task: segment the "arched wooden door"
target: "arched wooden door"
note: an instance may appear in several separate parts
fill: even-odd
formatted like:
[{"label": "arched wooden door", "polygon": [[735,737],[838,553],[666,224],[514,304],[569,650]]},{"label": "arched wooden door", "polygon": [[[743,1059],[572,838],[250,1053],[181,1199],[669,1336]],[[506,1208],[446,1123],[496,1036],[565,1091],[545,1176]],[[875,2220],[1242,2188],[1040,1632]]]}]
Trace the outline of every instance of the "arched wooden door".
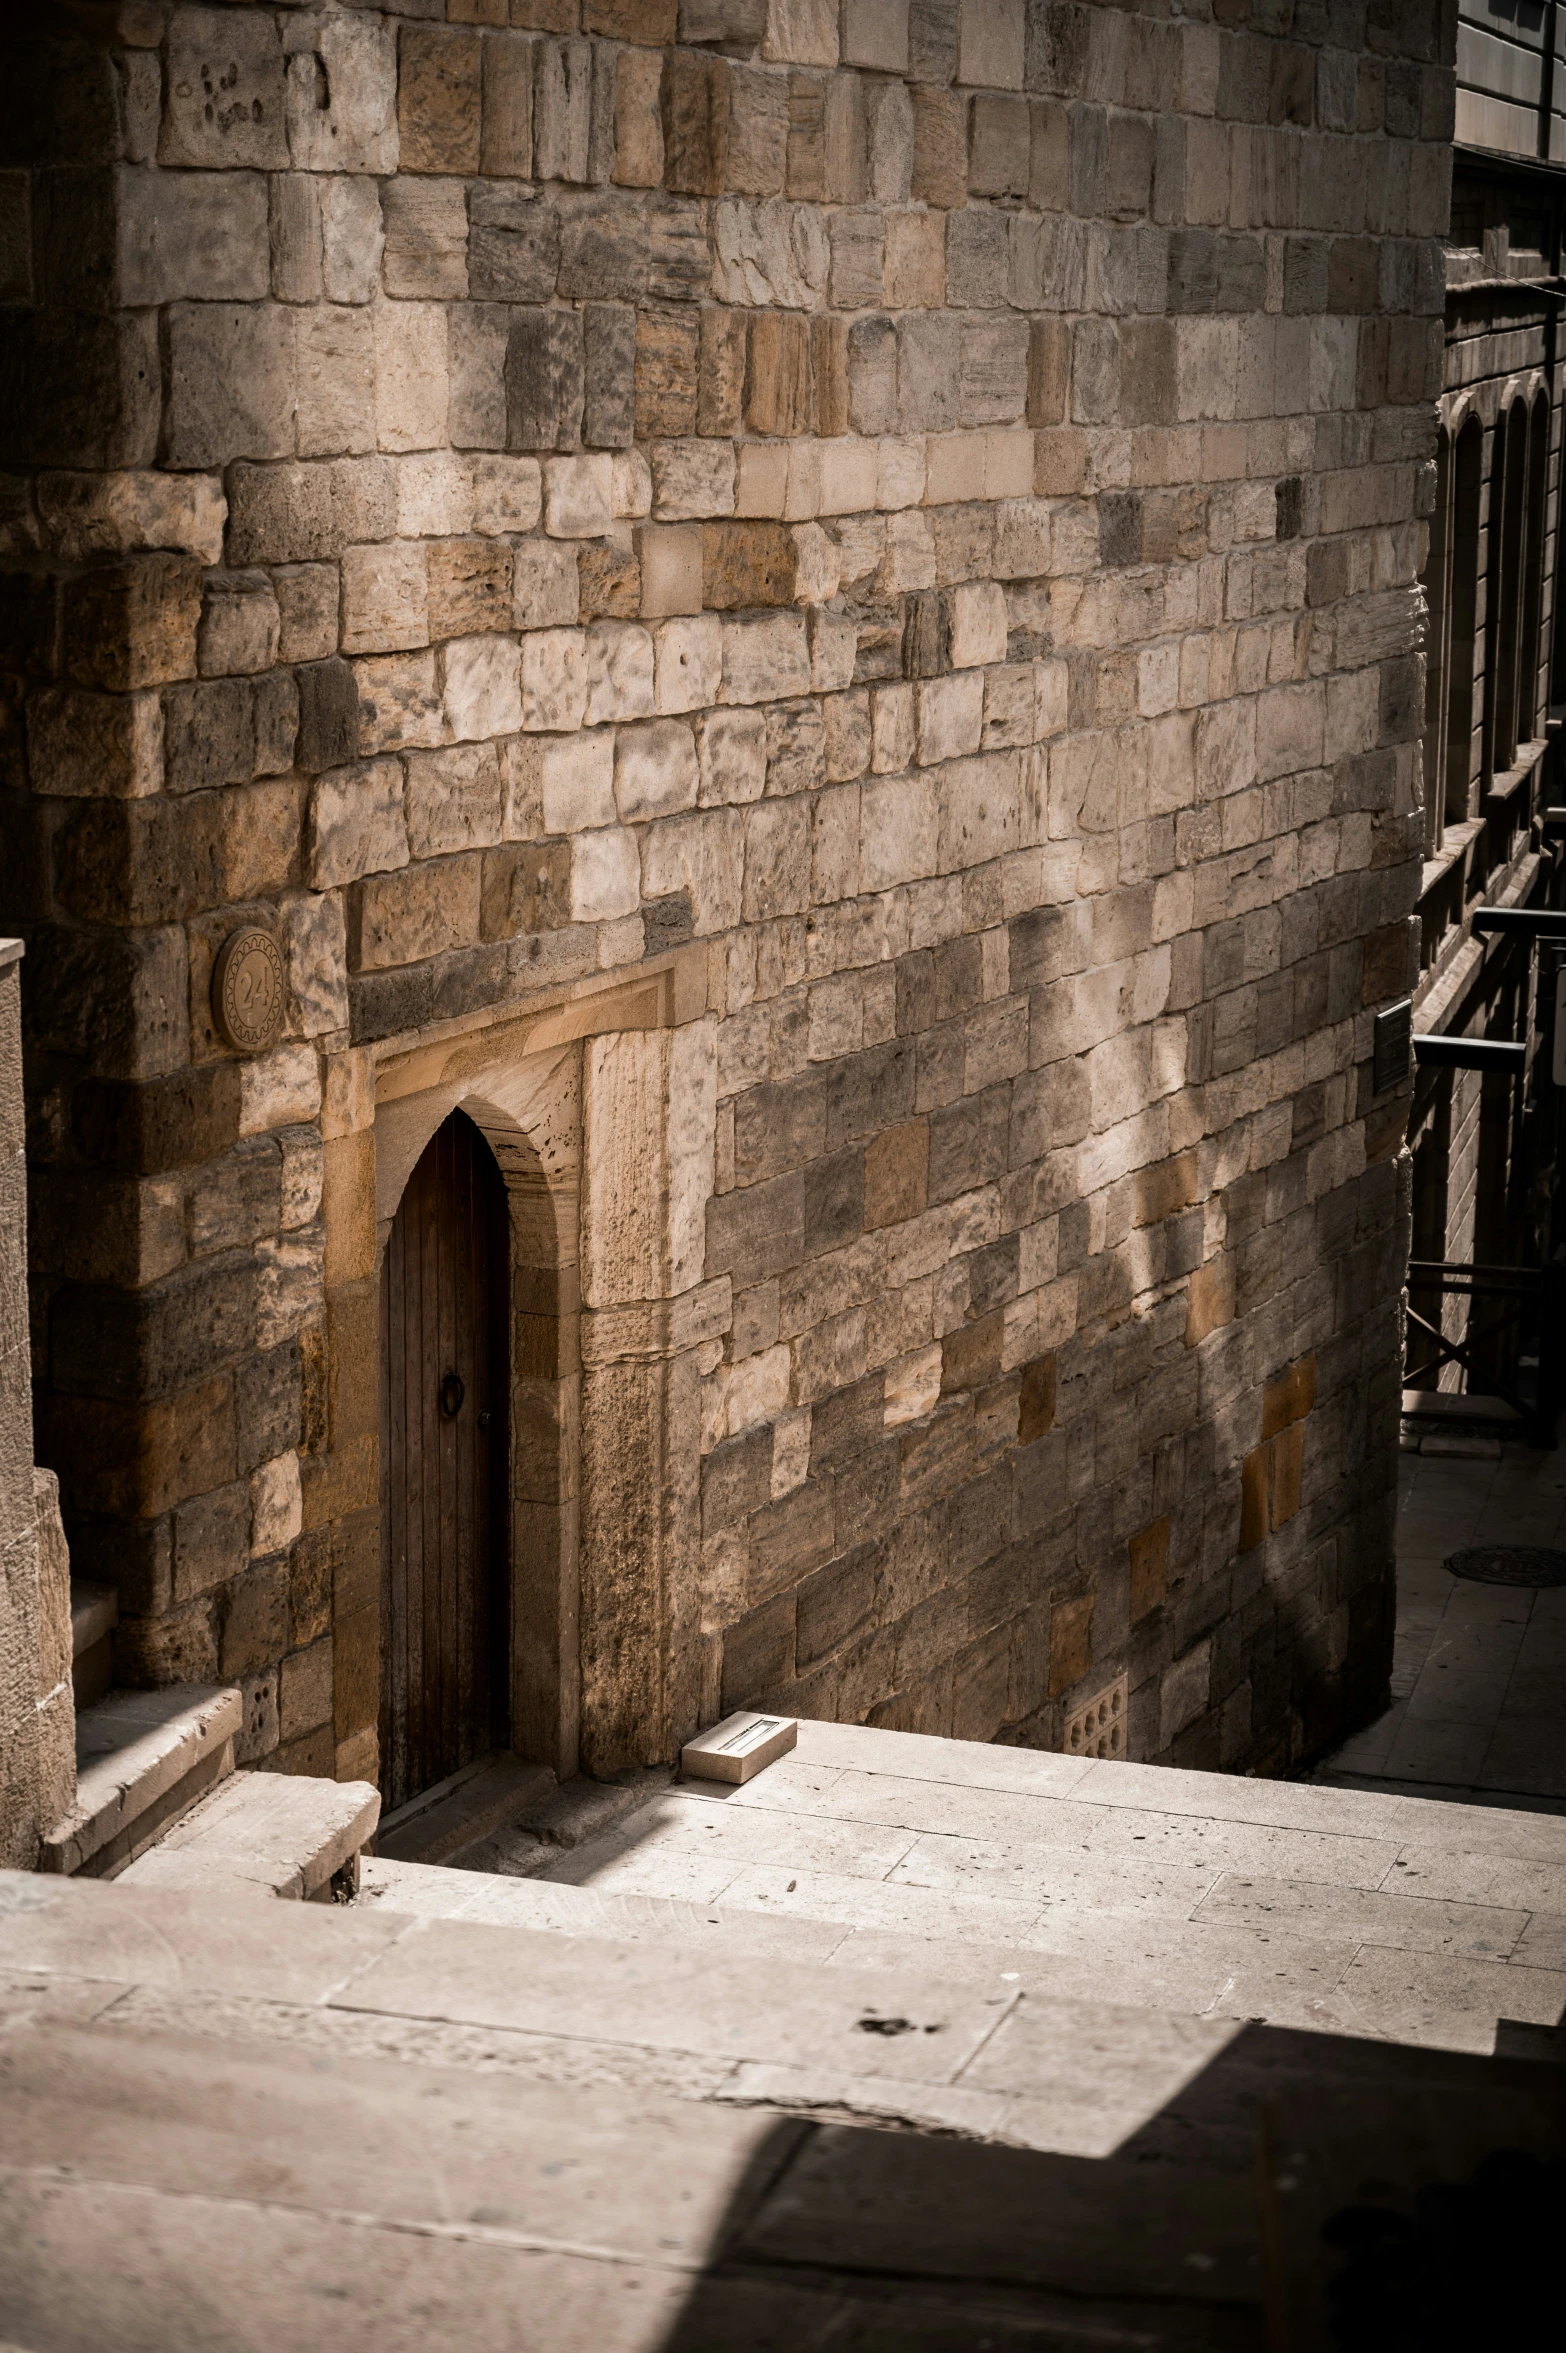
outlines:
[{"label": "arched wooden door", "polygon": [[508,1739],[506,1429],[509,1224],[503,1179],[483,1135],[462,1113],[453,1113],[435,1134],[407,1183],[384,1255],[381,1282],[382,1591],[381,1788],[387,1811]]}]

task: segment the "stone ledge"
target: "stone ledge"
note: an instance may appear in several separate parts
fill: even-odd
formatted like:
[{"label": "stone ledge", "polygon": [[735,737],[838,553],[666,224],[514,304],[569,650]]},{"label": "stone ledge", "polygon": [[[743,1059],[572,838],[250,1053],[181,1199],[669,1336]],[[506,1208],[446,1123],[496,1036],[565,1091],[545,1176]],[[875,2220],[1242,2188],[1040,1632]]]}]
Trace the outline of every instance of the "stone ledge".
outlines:
[{"label": "stone ledge", "polygon": [[77,1799],[71,1811],[44,1837],[40,1858],[42,1870],[70,1874],[91,1866],[101,1873],[131,1859],[169,1817],[172,1808],[160,1801],[178,1799],[184,1785],[195,1780],[183,1802],[189,1803],[232,1766],[232,1741],[242,1727],[242,1699],[237,1688],[181,1684],[156,1691],[117,1691],[80,1713],[77,1720]]},{"label": "stone ledge", "polygon": [[356,1881],[358,1852],[374,1831],[380,1813],[379,1793],[367,1782],[340,1783],[286,1774],[244,1772],[232,1775],[185,1814],[165,1838],[129,1866],[122,1878],[138,1886],[198,1889],[224,1893],[263,1892],[291,1900],[331,1900],[333,1880],[349,1866]]}]

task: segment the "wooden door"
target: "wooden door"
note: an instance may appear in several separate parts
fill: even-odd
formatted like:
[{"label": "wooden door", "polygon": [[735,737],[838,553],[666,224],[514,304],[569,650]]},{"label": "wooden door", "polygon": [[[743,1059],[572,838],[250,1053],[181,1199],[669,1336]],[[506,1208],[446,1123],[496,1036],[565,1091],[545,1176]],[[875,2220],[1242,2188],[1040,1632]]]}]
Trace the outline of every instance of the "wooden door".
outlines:
[{"label": "wooden door", "polygon": [[384,1255],[381,1284],[382,1588],[381,1789],[387,1811],[492,1748],[508,1744],[506,1422],[509,1226],[503,1181],[486,1141],[467,1117],[455,1112],[435,1134],[408,1181]]}]

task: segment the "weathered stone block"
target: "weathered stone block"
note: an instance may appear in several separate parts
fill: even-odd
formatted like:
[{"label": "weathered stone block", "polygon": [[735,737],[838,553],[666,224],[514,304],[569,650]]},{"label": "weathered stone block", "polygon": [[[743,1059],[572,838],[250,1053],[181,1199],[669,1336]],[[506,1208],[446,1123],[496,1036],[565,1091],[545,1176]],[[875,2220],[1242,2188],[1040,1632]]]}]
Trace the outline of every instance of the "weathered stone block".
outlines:
[{"label": "weathered stone block", "polygon": [[725,442],[676,439],[654,443],[649,452],[653,482],[653,512],[660,521],[682,521],[730,514],[735,510],[735,449]]},{"label": "weathered stone block", "polygon": [[404,809],[403,770],[398,760],[382,759],[355,764],[319,778],[310,795],[306,853],[308,878],[316,889],[330,889],[374,873],[406,866],[409,854]]},{"label": "weathered stone block", "polygon": [[443,701],[447,730],[458,741],[515,733],[522,723],[520,684],[521,659],[519,647],[511,639],[488,636],[454,639],[442,650]]},{"label": "weathered stone block", "polygon": [[514,620],[518,629],[533,630],[577,621],[581,604],[576,548],[551,544],[548,540],[530,539],[518,543],[514,559]]},{"label": "weathered stone block", "polygon": [[51,689],[30,699],[26,715],[31,779],[37,792],[72,796],[105,794],[120,797],[139,797],[160,791],[164,767],[164,727],[162,699],[157,693],[103,694],[68,689]]},{"label": "weathered stone block", "polygon": [[490,537],[436,541],[427,551],[429,635],[438,639],[509,627],[513,601],[511,550]]},{"label": "weathered stone block", "polygon": [[448,750],[410,754],[408,761],[405,802],[409,850],[413,858],[420,859],[498,843],[501,837],[502,785],[496,750],[490,743],[465,743]]},{"label": "weathered stone block", "polygon": [[840,54],[843,65],[864,67],[891,74],[904,74],[908,65],[909,0],[843,0],[840,40]]},{"label": "weathered stone block", "polygon": [[578,575],[582,619],[604,617],[631,619],[642,611],[640,564],[635,553],[607,539],[584,543],[578,550]]},{"label": "weathered stone block", "polygon": [[358,968],[371,971],[404,965],[475,943],[480,939],[481,859],[476,855],[460,855],[390,873],[374,873],[362,884],[358,915]]},{"label": "weathered stone block", "polygon": [[592,121],[593,47],[589,41],[544,41],[535,44],[535,78],[533,122],[535,175],[540,181],[559,180],[580,184],[588,181]]},{"label": "weathered stone block", "polygon": [[157,159],[164,165],[191,165],[209,168],[284,168],[289,160],[284,114],[285,62],[275,20],[264,16],[238,16],[228,9],[182,8],[171,17],[165,68],[165,93]]},{"label": "weathered stone block", "polygon": [[175,305],[168,313],[169,385],[164,428],[168,462],[181,467],[225,466],[235,458],[264,459],[291,455],[295,447],[296,361],[294,315],[283,307],[202,302]]},{"label": "weathered stone block", "polygon": [[411,177],[386,181],[382,189],[384,236],[383,277],[386,294],[403,298],[460,299],[469,294],[467,262],[468,222],[466,189],[460,180]]},{"label": "weathered stone block", "polygon": [[654,188],[661,186],[665,170],[661,104],[663,61],[660,55],[622,51],[616,62],[614,132],[614,179],[617,185]]},{"label": "weathered stone block", "polygon": [[442,305],[408,302],[378,304],[372,312],[375,440],[383,450],[399,452],[437,449],[447,440],[450,404],[447,313]]},{"label": "weathered stone block", "polygon": [[480,168],[488,175],[528,178],[532,170],[533,44],[521,36],[492,32],[485,38],[482,71],[482,119]]},{"label": "weathered stone block", "polygon": [[289,142],[294,168],[308,171],[385,174],[396,171],[398,160],[396,27],[388,21],[366,15],[327,14],[290,21],[284,45],[289,52],[286,101]]},{"label": "weathered stone block", "polygon": [[[316,457],[370,452],[377,446],[376,417],[377,375],[375,337],[369,312],[339,304],[298,312],[295,323],[296,359],[296,443],[300,456]],[[268,452],[246,451],[247,455],[264,455]]]},{"label": "weathered stone block", "polygon": [[381,460],[332,460],[299,465],[271,466],[235,465],[229,476],[230,515],[229,560],[236,565],[293,563],[320,557],[338,557],[349,542],[389,535],[395,524],[395,475]]},{"label": "weathered stone block", "polygon": [[373,300],[379,288],[385,239],[378,187],[371,181],[343,175],[308,183],[318,189],[321,254],[321,290],[328,301],[363,305]]},{"label": "weathered stone block", "polygon": [[267,183],[259,172],[178,171],[123,172],[118,179],[115,219],[117,242],[116,286],[121,303],[133,307],[160,305],[184,299],[248,303],[261,300],[269,292],[270,266]]},{"label": "weathered stone block", "polygon": [[532,303],[547,301],[555,289],[560,257],[560,225],[558,211],[533,189],[478,184],[469,193],[468,289],[475,300]]},{"label": "weathered stone block", "polygon": [[575,729],[582,724],[587,698],[587,659],[584,633],[572,629],[552,628],[529,631],[522,644],[523,727],[530,731],[558,732]]},{"label": "weathered stone block", "polygon": [[695,806],[699,771],[691,726],[674,718],[622,729],[616,738],[614,772],[615,798],[621,820],[627,824],[640,823]]},{"label": "weathered stone block", "polygon": [[949,209],[965,202],[968,176],[967,102],[952,91],[916,84],[911,93],[914,123],[911,196],[933,207]]},{"label": "weathered stone block", "polygon": [[638,301],[647,293],[648,252],[643,201],[633,196],[609,194],[574,195],[560,201],[562,237],[558,290],[563,297],[593,301]]},{"label": "weathered stone block", "polygon": [[162,553],[88,571],[68,584],[61,604],[66,668],[83,684],[122,692],[194,675],[201,602],[201,570],[190,558]]},{"label": "weathered stone block", "polygon": [[406,23],[401,29],[398,104],[401,167],[405,172],[473,174],[480,163],[482,38],[477,31]]},{"label": "weathered stone block", "polygon": [[506,847],[485,855],[483,870],[482,923],[485,941],[498,941],[559,930],[569,922],[570,855],[567,843]]},{"label": "weathered stone block", "polygon": [[306,775],[346,764],[357,753],[359,720],[357,680],[350,664],[339,658],[331,657],[303,665],[296,673],[299,714],[299,726],[295,757]]},{"label": "weathered stone block", "polygon": [[570,842],[570,910],[574,922],[611,921],[634,912],[640,898],[640,870],[635,836],[617,827],[575,835]]},{"label": "weathered stone block", "polygon": [[425,645],[429,639],[428,551],[422,544],[392,542],[380,545],[345,548],[342,558],[343,650],[348,653],[391,651]]},{"label": "weathered stone block", "polygon": [[211,573],[205,579],[197,645],[198,667],[204,676],[251,674],[269,669],[278,658],[281,627],[277,598],[269,578],[261,572]]},{"label": "weathered stone block", "polygon": [[597,448],[630,448],[634,437],[634,375],[637,335],[636,311],[629,305],[593,302],[584,307],[584,391],[582,437],[589,446]]},{"label": "weathered stone block", "polygon": [[509,331],[505,359],[506,444],[509,449],[573,449],[580,445],[584,388],[584,353],[582,321],[579,312],[549,310],[514,317]]}]

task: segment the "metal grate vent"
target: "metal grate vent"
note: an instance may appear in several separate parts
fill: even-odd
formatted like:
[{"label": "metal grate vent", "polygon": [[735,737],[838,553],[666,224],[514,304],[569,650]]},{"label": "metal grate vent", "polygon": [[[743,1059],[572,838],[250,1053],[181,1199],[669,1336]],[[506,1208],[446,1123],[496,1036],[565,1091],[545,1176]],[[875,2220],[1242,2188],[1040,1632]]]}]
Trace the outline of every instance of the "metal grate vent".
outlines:
[{"label": "metal grate vent", "polygon": [[1067,1715],[1064,1728],[1063,1749],[1065,1754],[1124,1760],[1126,1754],[1125,1736],[1128,1705],[1128,1677],[1124,1674]]},{"label": "metal grate vent", "polygon": [[1463,1549],[1447,1557],[1443,1565],[1452,1575],[1482,1584],[1534,1588],[1566,1586],[1566,1552],[1540,1547],[1482,1546]]}]

